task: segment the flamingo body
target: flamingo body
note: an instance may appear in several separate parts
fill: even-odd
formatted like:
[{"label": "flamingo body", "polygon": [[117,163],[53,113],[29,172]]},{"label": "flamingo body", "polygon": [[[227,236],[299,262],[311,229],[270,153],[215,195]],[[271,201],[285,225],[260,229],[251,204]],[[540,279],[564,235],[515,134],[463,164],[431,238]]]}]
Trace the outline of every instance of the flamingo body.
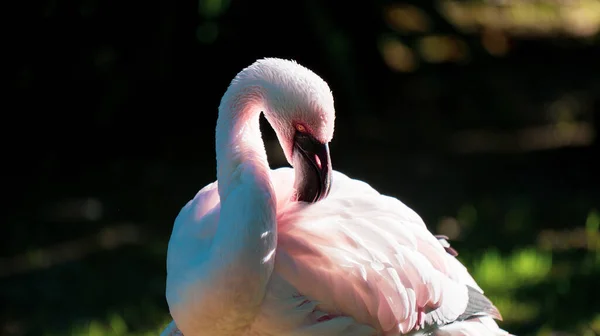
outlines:
[{"label": "flamingo body", "polygon": [[[175,221],[167,258],[167,299],[174,321],[162,335],[259,336],[347,335],[354,336],[380,335],[483,336],[509,335],[493,321],[501,316],[464,267],[428,229],[416,213],[397,199],[382,195],[366,183],[333,170],[329,191],[318,190],[319,201],[312,203],[297,201],[298,173],[292,168],[269,170],[260,138],[257,119],[246,124],[243,118],[221,119],[226,112],[220,111],[218,129],[237,130],[220,140],[217,134],[218,181],[206,186],[183,208]],[[310,80],[317,76],[293,62],[275,60],[261,63],[272,78],[266,87],[273,86],[273,79],[292,81],[296,76],[301,79],[293,85],[278,87],[277,93],[295,86],[309,86],[306,92],[317,91],[316,97],[328,96],[315,86],[310,87]],[[261,105],[275,129],[288,159],[295,158],[291,139],[281,128],[282,119],[266,111],[270,109],[285,110],[284,97],[276,101],[284,107],[273,108],[267,97],[251,94],[251,103]],[[326,143],[333,133],[332,117],[314,117],[307,127],[313,126],[319,134],[317,123],[325,123],[321,134],[314,138]],[[234,107],[243,110],[241,99],[236,95]],[[319,109],[318,99],[309,100],[311,108]],[[281,66],[291,68],[290,74],[279,73]],[[256,74],[251,72],[252,83],[256,84]],[[235,79],[241,82],[245,79],[239,74]],[[219,146],[230,152],[219,153]],[[303,106],[298,99],[293,106]]]},{"label": "flamingo body", "polygon": [[[436,324],[444,325],[455,320],[465,309],[468,301],[466,285],[481,291],[462,264],[449,254],[428,230],[419,215],[397,199],[380,194],[366,183],[348,177],[334,170],[332,189],[328,198],[317,203],[307,204],[289,201],[293,189],[289,187],[294,176],[291,168],[281,168],[272,171],[271,176],[277,196],[278,245],[275,254],[275,268],[258,315],[244,334],[261,336],[278,335],[378,335],[374,326],[387,329],[386,335],[397,335]],[[176,221],[173,237],[187,237],[201,250],[208,244],[218,222],[219,211],[218,181],[206,186],[182,210]],[[482,317],[444,326],[433,335],[508,335],[494,323],[490,317]],[[187,249],[188,245],[176,239],[177,244],[170,248],[171,260],[186,260],[185,256],[192,252]],[[434,310],[435,314],[425,315],[424,310]],[[194,320],[194,315],[190,312],[189,320]]]}]

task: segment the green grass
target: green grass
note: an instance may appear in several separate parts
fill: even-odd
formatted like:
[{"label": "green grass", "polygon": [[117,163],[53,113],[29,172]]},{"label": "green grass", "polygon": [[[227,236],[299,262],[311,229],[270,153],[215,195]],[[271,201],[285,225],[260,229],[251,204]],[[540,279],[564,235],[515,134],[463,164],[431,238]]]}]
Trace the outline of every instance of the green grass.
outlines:
[{"label": "green grass", "polygon": [[[106,320],[93,320],[73,325],[67,333],[68,336],[105,336],[109,335],[114,336],[155,336],[160,334],[170,321],[170,317],[166,316],[163,321],[156,323],[155,322],[153,327],[149,327],[148,330],[138,331],[132,331],[123,317],[117,314],[111,314]],[[47,333],[46,336],[65,336],[64,332],[59,333]],[[148,323],[148,327],[154,324],[153,323]]]}]

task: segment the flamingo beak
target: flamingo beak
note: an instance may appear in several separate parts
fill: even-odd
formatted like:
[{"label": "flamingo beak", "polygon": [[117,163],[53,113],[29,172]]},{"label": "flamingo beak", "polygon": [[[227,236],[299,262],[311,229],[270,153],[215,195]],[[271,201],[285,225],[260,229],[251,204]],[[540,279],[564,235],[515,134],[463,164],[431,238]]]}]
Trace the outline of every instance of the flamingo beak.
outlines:
[{"label": "flamingo beak", "polygon": [[328,196],[331,186],[332,168],[328,144],[319,141],[311,135],[307,133],[296,132],[294,139],[293,152],[292,159],[295,172],[295,180],[296,200],[310,203],[314,203]]}]

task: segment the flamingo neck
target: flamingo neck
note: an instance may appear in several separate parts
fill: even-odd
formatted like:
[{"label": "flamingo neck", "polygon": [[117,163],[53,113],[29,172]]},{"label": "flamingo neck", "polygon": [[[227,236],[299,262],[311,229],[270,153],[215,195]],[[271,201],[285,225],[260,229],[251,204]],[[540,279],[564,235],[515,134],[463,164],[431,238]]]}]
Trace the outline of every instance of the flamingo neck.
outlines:
[{"label": "flamingo neck", "polygon": [[258,85],[240,89],[241,83],[234,83],[228,89],[222,99],[219,108],[219,114],[217,122],[216,135],[217,174],[219,194],[222,203],[228,197],[229,193],[242,183],[247,181],[241,179],[243,173],[248,173],[261,180],[255,182],[270,185],[269,167],[266,153],[260,130],[259,121],[260,114],[264,109],[264,96],[263,91]]},{"label": "flamingo neck", "polygon": [[259,117],[262,110],[262,95],[258,88],[238,90],[233,83],[224,96],[220,105],[216,131],[217,173],[220,202],[219,222],[211,244],[209,265],[211,289],[220,292],[220,305],[231,305],[231,318],[240,326],[249,325],[259,310],[274,266],[274,255],[277,243],[276,220],[276,203],[275,194],[270,178],[270,172],[259,126]]}]

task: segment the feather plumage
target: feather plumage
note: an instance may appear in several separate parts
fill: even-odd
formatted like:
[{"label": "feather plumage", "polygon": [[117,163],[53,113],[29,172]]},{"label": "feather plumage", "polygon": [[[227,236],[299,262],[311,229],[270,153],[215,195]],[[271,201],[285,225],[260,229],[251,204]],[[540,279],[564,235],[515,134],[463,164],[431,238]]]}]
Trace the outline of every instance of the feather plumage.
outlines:
[{"label": "feather plumage", "polygon": [[[499,317],[496,310],[462,264],[452,255],[446,252],[447,247],[428,231],[420,216],[397,199],[380,194],[366,183],[349,177],[339,172],[334,172],[332,189],[328,198],[314,204],[291,202],[293,170],[288,167],[270,171],[277,200],[278,245],[275,254],[275,268],[259,313],[246,335],[402,335],[420,331],[435,335],[510,335],[503,331],[490,319],[483,325],[481,321],[486,317]],[[211,207],[219,206],[216,181],[203,189],[180,213],[178,235],[204,237],[215,230],[210,224],[218,222],[218,212],[211,211]],[[207,227],[193,227],[201,217],[214,217],[207,221]],[[322,314],[333,317],[325,321],[318,320]],[[458,319],[458,326],[450,327]]]}]

